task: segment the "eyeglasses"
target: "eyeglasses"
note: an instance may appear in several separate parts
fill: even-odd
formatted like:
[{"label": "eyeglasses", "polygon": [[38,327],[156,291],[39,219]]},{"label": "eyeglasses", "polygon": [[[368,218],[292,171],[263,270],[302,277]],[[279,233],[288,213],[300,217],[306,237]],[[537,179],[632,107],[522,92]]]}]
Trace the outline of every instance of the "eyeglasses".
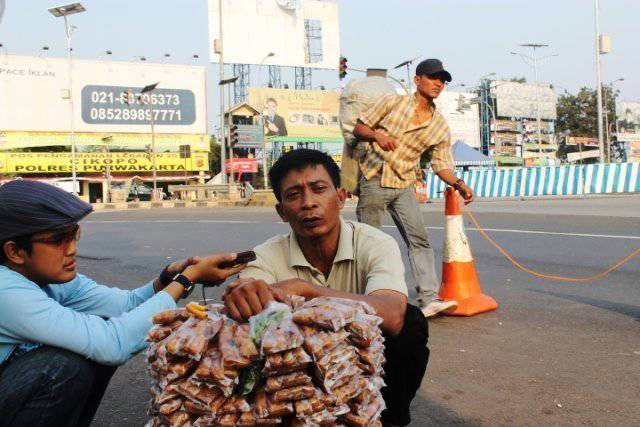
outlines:
[{"label": "eyeglasses", "polygon": [[65,245],[71,243],[72,241],[79,242],[81,235],[81,230],[79,225],[75,223],[75,225],[63,228],[59,230],[54,231],[51,236],[45,238],[35,239],[31,239],[31,243],[40,243],[57,246]]}]

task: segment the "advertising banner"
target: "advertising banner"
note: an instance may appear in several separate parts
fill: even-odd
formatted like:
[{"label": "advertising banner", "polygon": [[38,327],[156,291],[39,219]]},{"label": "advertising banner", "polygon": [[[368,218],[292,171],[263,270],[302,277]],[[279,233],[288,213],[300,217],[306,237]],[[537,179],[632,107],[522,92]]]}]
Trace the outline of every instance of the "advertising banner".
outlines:
[{"label": "advertising banner", "polygon": [[616,105],[617,127],[618,131],[618,140],[627,142],[638,141],[640,142],[640,102],[617,102]]},{"label": "advertising banner", "polygon": [[[0,131],[0,150],[46,146],[71,146],[70,134],[66,132],[11,131]],[[123,133],[79,132],[74,134],[77,146],[137,147],[143,147],[152,143],[152,134]],[[193,151],[210,151],[209,139],[206,134],[155,134],[155,143],[158,150],[176,148],[182,145],[189,145]]]},{"label": "advertising banner", "polygon": [[566,140],[566,144],[569,145],[581,145],[591,147],[598,147],[598,139],[594,137],[567,137]]},{"label": "advertising banner", "polygon": [[[76,132],[114,133],[151,133],[151,118],[157,134],[207,134],[206,101],[206,72],[204,67],[162,64],[143,64],[138,62],[81,60],[75,59],[72,70],[73,86],[74,126]],[[0,132],[14,131],[31,132],[70,132],[69,69],[67,59],[8,55],[0,57]],[[151,92],[141,94],[142,87],[158,82],[158,87]]]},{"label": "advertising banner", "polygon": [[[258,173],[258,163],[257,159],[253,158],[233,158],[233,169],[234,173]],[[231,162],[228,158],[225,165],[226,173],[229,173],[231,166]]]},{"label": "advertising banner", "polygon": [[[436,108],[442,113],[448,124],[451,132],[451,139],[453,143],[461,141],[474,148],[479,149],[481,145],[480,132],[480,122],[478,108],[478,104],[470,104],[470,100],[477,97],[476,93],[464,92],[451,92],[445,91],[435,100]],[[459,107],[464,105],[464,109]]]},{"label": "advertising banner", "polygon": [[[71,153],[0,153],[0,173],[35,174],[71,173]],[[145,153],[123,153],[119,152],[85,153],[76,153],[76,167],[78,173],[99,173],[107,171],[105,167],[109,166],[111,173],[142,172],[152,172],[152,159]],[[156,156],[157,172],[192,171],[208,171],[208,153],[193,153],[189,159],[181,159],[179,153],[158,153]]]},{"label": "advertising banner", "polygon": [[526,118],[536,119],[537,115],[537,108],[539,108],[540,118],[546,120],[556,120],[556,107],[557,99],[555,91],[547,84],[542,83],[537,86],[532,84],[521,83],[506,81],[494,81],[491,90],[492,96],[496,96],[497,110],[497,115],[501,117]]},{"label": "advertising banner", "polygon": [[627,162],[640,162],[640,141],[633,141],[629,142],[625,142],[625,145],[624,145],[627,157]]},{"label": "advertising banner", "polygon": [[224,52],[224,62],[231,64],[247,64],[274,65],[294,67],[307,67],[337,70],[340,55],[338,9],[337,1],[303,0],[290,1],[282,0],[222,0],[222,9],[219,8],[221,0],[209,0],[208,4],[210,53],[211,62],[219,62],[215,40],[220,39],[220,21],[223,22],[222,48]]},{"label": "advertising banner", "polygon": [[264,141],[264,134],[262,125],[237,125],[237,129],[238,141],[234,147],[243,148],[262,148]]},{"label": "advertising banner", "polygon": [[249,88],[249,103],[252,107],[261,112],[265,136],[332,138],[339,138],[342,142],[342,136],[338,121],[339,105],[339,94],[333,91],[313,90],[297,90],[266,88]]}]

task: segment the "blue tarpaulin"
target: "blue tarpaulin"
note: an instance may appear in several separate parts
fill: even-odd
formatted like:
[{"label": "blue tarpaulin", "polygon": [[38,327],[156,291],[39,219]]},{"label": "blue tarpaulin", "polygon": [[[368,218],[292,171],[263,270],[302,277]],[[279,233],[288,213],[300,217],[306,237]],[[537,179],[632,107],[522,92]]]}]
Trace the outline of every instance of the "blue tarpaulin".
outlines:
[{"label": "blue tarpaulin", "polygon": [[489,166],[494,165],[494,161],[489,157],[485,155],[461,141],[458,141],[453,145],[452,149],[454,160],[456,166]]}]

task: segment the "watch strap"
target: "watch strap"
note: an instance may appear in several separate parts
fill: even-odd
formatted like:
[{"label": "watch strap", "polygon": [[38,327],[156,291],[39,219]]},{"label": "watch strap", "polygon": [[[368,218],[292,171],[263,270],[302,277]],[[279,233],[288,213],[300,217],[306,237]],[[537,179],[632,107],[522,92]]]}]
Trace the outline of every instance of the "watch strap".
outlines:
[{"label": "watch strap", "polygon": [[172,282],[176,282],[181,284],[184,288],[184,292],[183,293],[182,298],[186,298],[193,290],[195,286],[195,285],[190,279],[183,275],[184,274],[179,273],[173,277]]}]

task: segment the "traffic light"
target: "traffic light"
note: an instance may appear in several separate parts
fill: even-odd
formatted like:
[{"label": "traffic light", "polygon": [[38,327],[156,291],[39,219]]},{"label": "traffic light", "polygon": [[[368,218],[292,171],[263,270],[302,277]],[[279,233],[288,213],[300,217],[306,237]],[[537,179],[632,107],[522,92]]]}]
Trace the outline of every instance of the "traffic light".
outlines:
[{"label": "traffic light", "polygon": [[231,147],[235,146],[238,142],[239,138],[238,133],[238,126],[236,125],[231,125],[229,132],[230,134],[230,145]]},{"label": "traffic light", "polygon": [[339,79],[341,80],[345,78],[347,74],[347,58],[343,56],[340,57],[339,68]]}]

